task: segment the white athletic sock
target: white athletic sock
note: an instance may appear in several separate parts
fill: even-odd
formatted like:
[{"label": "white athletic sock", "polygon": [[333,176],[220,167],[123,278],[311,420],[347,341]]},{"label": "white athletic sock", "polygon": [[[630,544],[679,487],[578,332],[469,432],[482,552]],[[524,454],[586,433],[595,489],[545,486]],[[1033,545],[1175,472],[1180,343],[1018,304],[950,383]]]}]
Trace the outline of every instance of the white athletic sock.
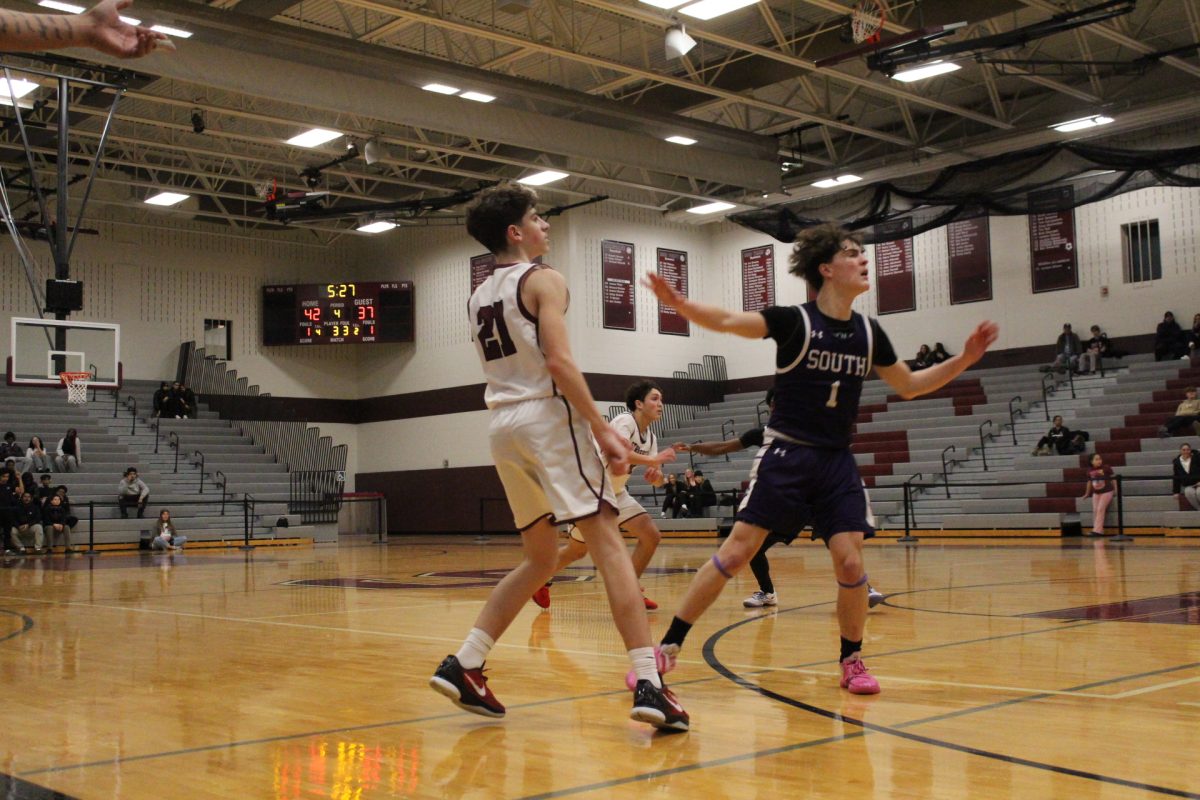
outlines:
[{"label": "white athletic sock", "polygon": [[636,675],[639,680],[649,680],[656,687],[661,688],[662,683],[658,670],[653,647],[631,648],[628,653]]},{"label": "white athletic sock", "polygon": [[495,643],[493,638],[483,631],[477,628],[472,628],[467,638],[457,653],[457,658],[464,669],[476,669],[482,666]]}]

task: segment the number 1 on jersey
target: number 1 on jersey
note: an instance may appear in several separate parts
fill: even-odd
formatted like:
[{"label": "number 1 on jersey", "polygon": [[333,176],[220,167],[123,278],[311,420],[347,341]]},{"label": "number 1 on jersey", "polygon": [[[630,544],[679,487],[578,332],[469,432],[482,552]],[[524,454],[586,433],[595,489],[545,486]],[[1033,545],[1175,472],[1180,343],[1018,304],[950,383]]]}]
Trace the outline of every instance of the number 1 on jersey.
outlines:
[{"label": "number 1 on jersey", "polygon": [[504,317],[503,301],[497,301],[490,306],[481,306],[477,313],[477,321],[479,325],[478,338],[484,354],[485,360],[490,361],[513,355],[516,351],[516,347],[508,331]]},{"label": "number 1 on jersey", "polygon": [[840,381],[834,381],[830,388],[830,395],[825,405],[829,408],[835,408],[837,405],[837,397],[840,386]]}]

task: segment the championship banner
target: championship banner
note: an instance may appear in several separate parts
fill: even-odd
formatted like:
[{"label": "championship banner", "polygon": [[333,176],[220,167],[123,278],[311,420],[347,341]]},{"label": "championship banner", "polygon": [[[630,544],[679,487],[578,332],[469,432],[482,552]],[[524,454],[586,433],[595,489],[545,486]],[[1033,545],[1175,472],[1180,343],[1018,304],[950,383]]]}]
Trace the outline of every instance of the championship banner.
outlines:
[{"label": "championship banner", "polygon": [[495,255],[486,252],[485,254],[472,257],[470,260],[471,282],[471,292],[473,293],[492,273],[496,265]]},{"label": "championship banner", "polygon": [[[915,310],[915,283],[913,263],[912,222],[908,218],[881,224],[875,227],[874,234],[878,242],[875,246],[875,262],[877,290],[877,314],[882,315]],[[878,239],[891,239],[899,234],[910,234],[901,238],[884,241]]]},{"label": "championship banner", "polygon": [[[689,297],[688,276],[688,257],[685,251],[657,248],[657,273],[684,297]],[[674,309],[659,302],[658,307],[659,334],[690,336],[690,323]]]},{"label": "championship banner", "polygon": [[1075,246],[1075,236],[1073,214],[1074,192],[1073,187],[1068,185],[1029,193],[1029,206],[1032,213],[1028,214],[1031,252],[1031,276],[1033,293],[1039,293],[1079,287],[1079,282]]},{"label": "championship banner", "polygon": [[758,311],[775,304],[774,245],[765,245],[741,250],[741,257],[743,305],[743,311]]},{"label": "championship banner", "polygon": [[989,217],[983,217],[953,222],[947,226],[950,295],[952,305],[992,300]]},{"label": "championship banner", "polygon": [[616,241],[602,240],[601,245],[603,315],[603,328],[631,331],[636,330],[634,298],[634,244]]}]

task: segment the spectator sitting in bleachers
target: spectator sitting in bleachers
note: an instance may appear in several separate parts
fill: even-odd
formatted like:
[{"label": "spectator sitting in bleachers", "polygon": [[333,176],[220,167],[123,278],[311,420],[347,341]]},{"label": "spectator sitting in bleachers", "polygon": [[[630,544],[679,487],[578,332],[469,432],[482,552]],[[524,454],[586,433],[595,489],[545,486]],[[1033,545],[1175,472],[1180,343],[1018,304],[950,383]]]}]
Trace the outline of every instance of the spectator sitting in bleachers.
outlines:
[{"label": "spectator sitting in bleachers", "polygon": [[1157,325],[1154,346],[1155,361],[1183,358],[1187,352],[1182,330],[1176,321],[1172,312],[1166,311],[1163,320]]},{"label": "spectator sitting in bleachers", "polygon": [[160,383],[160,388],[154,392],[152,399],[153,413],[154,417],[159,417],[163,416],[163,406],[170,392],[169,385],[166,381]]},{"label": "spectator sitting in bleachers", "polygon": [[1105,354],[1107,342],[1107,336],[1103,334],[1098,325],[1092,325],[1091,330],[1091,337],[1083,343],[1083,350],[1079,359],[1079,374],[1091,374],[1099,371],[1101,359]]},{"label": "spectator sitting in bleachers", "polygon": [[65,506],[63,497],[57,494],[52,494],[42,509],[42,517],[46,546],[53,549],[60,536],[65,546],[65,552],[69,553],[74,552],[71,539],[72,527],[71,519],[77,521],[69,513],[69,507]]},{"label": "spectator sitting in bleachers", "polygon": [[75,428],[70,428],[64,437],[60,439],[56,447],[56,454],[55,463],[59,472],[75,472],[83,465],[82,454],[82,445]]},{"label": "spectator sitting in bleachers", "polygon": [[118,501],[121,517],[128,519],[128,508],[136,506],[138,519],[143,517],[150,492],[148,486],[140,479],[137,469],[133,467],[128,467],[118,485]]},{"label": "spectator sitting in bleachers", "polygon": [[1082,453],[1086,448],[1086,442],[1091,438],[1086,432],[1082,431],[1073,432],[1065,426],[1061,415],[1057,415],[1053,418],[1052,427],[1038,442],[1031,455],[1051,455],[1056,452],[1060,455],[1069,455],[1073,453]]},{"label": "spectator sitting in bleachers", "polygon": [[47,501],[55,494],[55,489],[51,484],[52,476],[48,473],[43,473],[40,477],[40,481],[36,489],[35,497],[40,505],[45,506]]},{"label": "spectator sitting in bleachers", "polygon": [[16,511],[16,519],[15,532],[18,545],[18,551],[23,554],[27,552],[27,545],[31,542],[35,553],[43,554],[49,551],[44,545],[44,534],[42,522],[42,508],[35,502],[30,492],[24,492]]},{"label": "spectator sitting in bleachers", "polygon": [[711,516],[713,509],[717,504],[716,493],[710,481],[706,478],[701,470],[697,469],[692,474],[688,505],[690,509],[689,516],[698,517]]},{"label": "spectator sitting in bleachers", "polygon": [[17,521],[19,499],[11,479],[11,474],[7,471],[0,471],[0,546],[6,550],[6,554],[18,554],[21,546],[15,539],[15,529]]},{"label": "spectator sitting in bleachers", "polygon": [[22,473],[27,470],[25,450],[17,444],[15,435],[12,431],[8,431],[4,435],[3,443],[0,443],[0,461],[6,461],[11,458],[15,461],[14,467],[18,473]]},{"label": "spectator sitting in bleachers", "polygon": [[1082,353],[1082,345],[1078,335],[1073,332],[1071,325],[1068,323],[1063,325],[1063,331],[1057,339],[1055,348],[1056,356],[1051,368],[1063,373],[1067,370],[1077,370],[1079,365],[1079,358]]},{"label": "spectator sitting in bleachers", "polygon": [[1170,417],[1158,430],[1159,438],[1165,438],[1176,435],[1188,427],[1197,428],[1200,436],[1200,402],[1197,398],[1197,390],[1194,386],[1185,390],[1185,399],[1178,405],[1174,416]]},{"label": "spectator sitting in bleachers", "polygon": [[24,478],[20,472],[16,469],[16,459],[10,457],[5,459],[2,470],[10,476],[10,484],[18,498],[26,490]]},{"label": "spectator sitting in bleachers", "polygon": [[930,364],[938,364],[947,360],[952,356],[947,351],[943,343],[941,342],[936,342],[933,350],[930,355]]},{"label": "spectator sitting in bleachers", "polygon": [[185,418],[194,418],[196,414],[196,396],[193,390],[182,382],[178,384],[180,395],[182,399]]},{"label": "spectator sitting in bleachers", "polygon": [[1186,333],[1186,341],[1188,350],[1188,354],[1193,360],[1200,356],[1200,312],[1194,315],[1192,327]]},{"label": "spectator sitting in bleachers", "polygon": [[151,541],[151,549],[175,551],[183,549],[188,537],[179,536],[172,521],[169,510],[163,508],[155,525],[154,536]]},{"label": "spectator sitting in bleachers", "polygon": [[53,469],[53,460],[50,454],[46,451],[43,443],[39,436],[33,436],[25,452],[26,464],[26,469],[34,472],[47,473]]},{"label": "spectator sitting in bleachers", "polygon": [[1184,496],[1193,509],[1200,510],[1200,461],[1194,460],[1191,445],[1186,443],[1181,445],[1179,455],[1173,459],[1173,494]]},{"label": "spectator sitting in bleachers", "polygon": [[914,370],[919,370],[924,369],[932,365],[932,352],[927,344],[922,344],[910,366]]},{"label": "spectator sitting in bleachers", "polygon": [[669,510],[671,518],[677,518],[684,513],[683,508],[686,501],[686,488],[678,473],[671,473],[666,476],[666,482],[662,487],[665,495],[662,510],[662,516],[666,518]]},{"label": "spectator sitting in bleachers", "polygon": [[68,515],[67,520],[68,526],[73,529],[77,526],[79,521],[77,517],[71,514],[71,502],[69,497],[68,488],[64,485],[60,485],[55,488],[55,495],[59,497],[62,506]]}]

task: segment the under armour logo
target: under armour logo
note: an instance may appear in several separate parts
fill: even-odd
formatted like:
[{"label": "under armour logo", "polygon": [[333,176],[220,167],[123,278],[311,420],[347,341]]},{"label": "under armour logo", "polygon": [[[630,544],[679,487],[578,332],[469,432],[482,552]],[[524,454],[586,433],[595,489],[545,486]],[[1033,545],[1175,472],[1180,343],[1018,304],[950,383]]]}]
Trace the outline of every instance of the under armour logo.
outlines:
[{"label": "under armour logo", "polygon": [[823,330],[817,330],[813,332],[812,337],[814,339],[823,339]]},{"label": "under armour logo", "polygon": [[776,455],[781,456],[786,456],[786,450],[780,447],[776,447],[772,452]]}]

